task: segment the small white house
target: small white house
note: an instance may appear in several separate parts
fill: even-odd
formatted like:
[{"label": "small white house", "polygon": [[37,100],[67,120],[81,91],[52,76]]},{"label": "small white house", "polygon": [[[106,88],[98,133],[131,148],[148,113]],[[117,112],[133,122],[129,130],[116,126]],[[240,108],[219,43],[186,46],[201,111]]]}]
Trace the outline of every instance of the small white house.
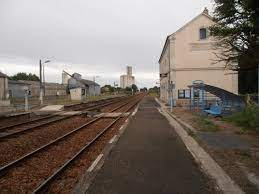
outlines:
[{"label": "small white house", "polygon": [[76,73],[74,73],[68,81],[68,88],[70,92],[71,98],[73,100],[80,100],[80,101],[85,99],[89,96],[93,96],[100,95],[101,92],[100,85],[95,82],[88,80],[82,79],[80,74]]}]

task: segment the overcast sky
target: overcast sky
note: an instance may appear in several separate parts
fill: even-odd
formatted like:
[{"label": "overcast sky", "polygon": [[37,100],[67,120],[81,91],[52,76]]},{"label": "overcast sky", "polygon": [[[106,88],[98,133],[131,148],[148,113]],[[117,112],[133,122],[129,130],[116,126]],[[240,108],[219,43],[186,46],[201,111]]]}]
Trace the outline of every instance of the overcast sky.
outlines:
[{"label": "overcast sky", "polygon": [[51,63],[46,64],[46,80],[50,82],[61,82],[61,73],[63,69],[71,73],[78,72],[85,78],[91,79],[95,75],[100,77],[96,79],[102,84],[112,84],[114,81],[119,82],[119,76],[125,72],[127,64],[133,66],[133,74],[135,75],[137,85],[141,87],[145,86],[149,87],[155,85],[158,79],[158,74],[159,70],[158,61],[165,40],[167,35],[172,33],[194,17],[203,11],[205,5],[211,10],[213,0],[93,0],[0,0],[0,71],[10,75],[20,72],[30,72],[38,74],[38,62],[40,58],[44,60],[49,59]]}]

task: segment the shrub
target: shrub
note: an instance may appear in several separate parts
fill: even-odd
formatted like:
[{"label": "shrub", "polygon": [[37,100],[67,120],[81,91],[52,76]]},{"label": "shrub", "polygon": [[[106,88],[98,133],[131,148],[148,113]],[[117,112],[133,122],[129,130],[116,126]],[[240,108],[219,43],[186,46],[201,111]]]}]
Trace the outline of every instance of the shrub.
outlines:
[{"label": "shrub", "polygon": [[239,126],[243,127],[244,130],[256,130],[256,132],[259,132],[259,108],[256,104],[252,103],[253,104],[248,104],[244,110],[226,118],[224,119],[227,121],[233,122]]},{"label": "shrub", "polygon": [[204,131],[211,132],[215,132],[220,130],[220,128],[216,125],[208,118],[204,116],[200,116],[198,117],[193,120],[196,124],[199,129],[199,130]]}]

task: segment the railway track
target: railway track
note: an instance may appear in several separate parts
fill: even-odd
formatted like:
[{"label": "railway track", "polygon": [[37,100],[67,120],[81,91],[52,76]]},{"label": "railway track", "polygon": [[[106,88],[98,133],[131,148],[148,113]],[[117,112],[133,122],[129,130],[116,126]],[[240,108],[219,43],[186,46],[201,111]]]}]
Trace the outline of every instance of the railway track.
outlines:
[{"label": "railway track", "polygon": [[[72,117],[76,115],[68,115],[64,116],[60,115],[49,115],[47,116],[46,116],[28,121],[26,121],[12,125],[7,126],[0,128],[0,140],[7,138],[13,137],[17,135],[37,128],[48,124],[64,120]],[[103,108],[115,103],[119,102],[124,98],[119,97],[115,99],[102,101],[98,103],[93,103],[95,104],[81,106],[74,108],[74,111],[78,111],[82,110],[89,111]],[[79,114],[83,114],[86,112],[83,112]],[[70,108],[72,107],[71,105]]]},{"label": "railway track", "polygon": [[[23,191],[37,193],[41,193],[64,171],[84,152],[88,150],[91,146],[120,120],[125,112],[130,111],[140,100],[142,96],[137,96],[130,101],[126,101],[109,112],[121,111],[118,117],[114,118],[105,118],[101,116],[93,119],[81,126],[74,129],[58,138],[39,148],[38,148],[22,157],[15,160],[0,168],[0,172],[1,176],[0,181],[1,192],[16,192]],[[44,168],[39,168],[43,165],[41,165],[45,160]],[[22,180],[27,180],[30,182],[25,182]],[[16,191],[11,189],[16,188]]]},{"label": "railway track", "polygon": [[117,97],[105,99],[91,102],[83,103],[74,104],[70,105],[65,105],[64,108],[66,110],[72,110],[70,111],[77,110],[83,110],[87,108],[95,107],[96,105],[100,105],[115,101],[119,101],[124,99],[127,97],[123,96],[120,96],[122,97]]}]

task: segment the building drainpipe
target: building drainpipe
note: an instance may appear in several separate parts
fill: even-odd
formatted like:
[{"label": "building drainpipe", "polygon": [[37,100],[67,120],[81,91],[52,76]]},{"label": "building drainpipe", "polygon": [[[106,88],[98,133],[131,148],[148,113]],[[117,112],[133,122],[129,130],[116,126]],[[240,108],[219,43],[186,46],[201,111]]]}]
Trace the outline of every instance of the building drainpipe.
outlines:
[{"label": "building drainpipe", "polygon": [[42,64],[40,59],[39,63],[40,73],[39,71],[40,77],[40,104],[43,105],[43,91],[42,76]]},{"label": "building drainpipe", "polygon": [[169,78],[168,83],[169,93],[169,97],[170,103],[169,101],[170,105],[170,112],[172,112],[173,106],[173,89],[171,81],[171,59],[170,61],[171,52],[170,45],[171,47],[170,43],[171,45],[170,41],[170,37],[168,38],[169,42]]},{"label": "building drainpipe", "polygon": [[259,63],[258,65],[257,72],[258,70],[257,74],[258,73],[257,77],[258,81],[257,79],[258,83],[258,98],[257,96],[258,100],[257,98],[258,102],[258,106],[259,104]]}]

